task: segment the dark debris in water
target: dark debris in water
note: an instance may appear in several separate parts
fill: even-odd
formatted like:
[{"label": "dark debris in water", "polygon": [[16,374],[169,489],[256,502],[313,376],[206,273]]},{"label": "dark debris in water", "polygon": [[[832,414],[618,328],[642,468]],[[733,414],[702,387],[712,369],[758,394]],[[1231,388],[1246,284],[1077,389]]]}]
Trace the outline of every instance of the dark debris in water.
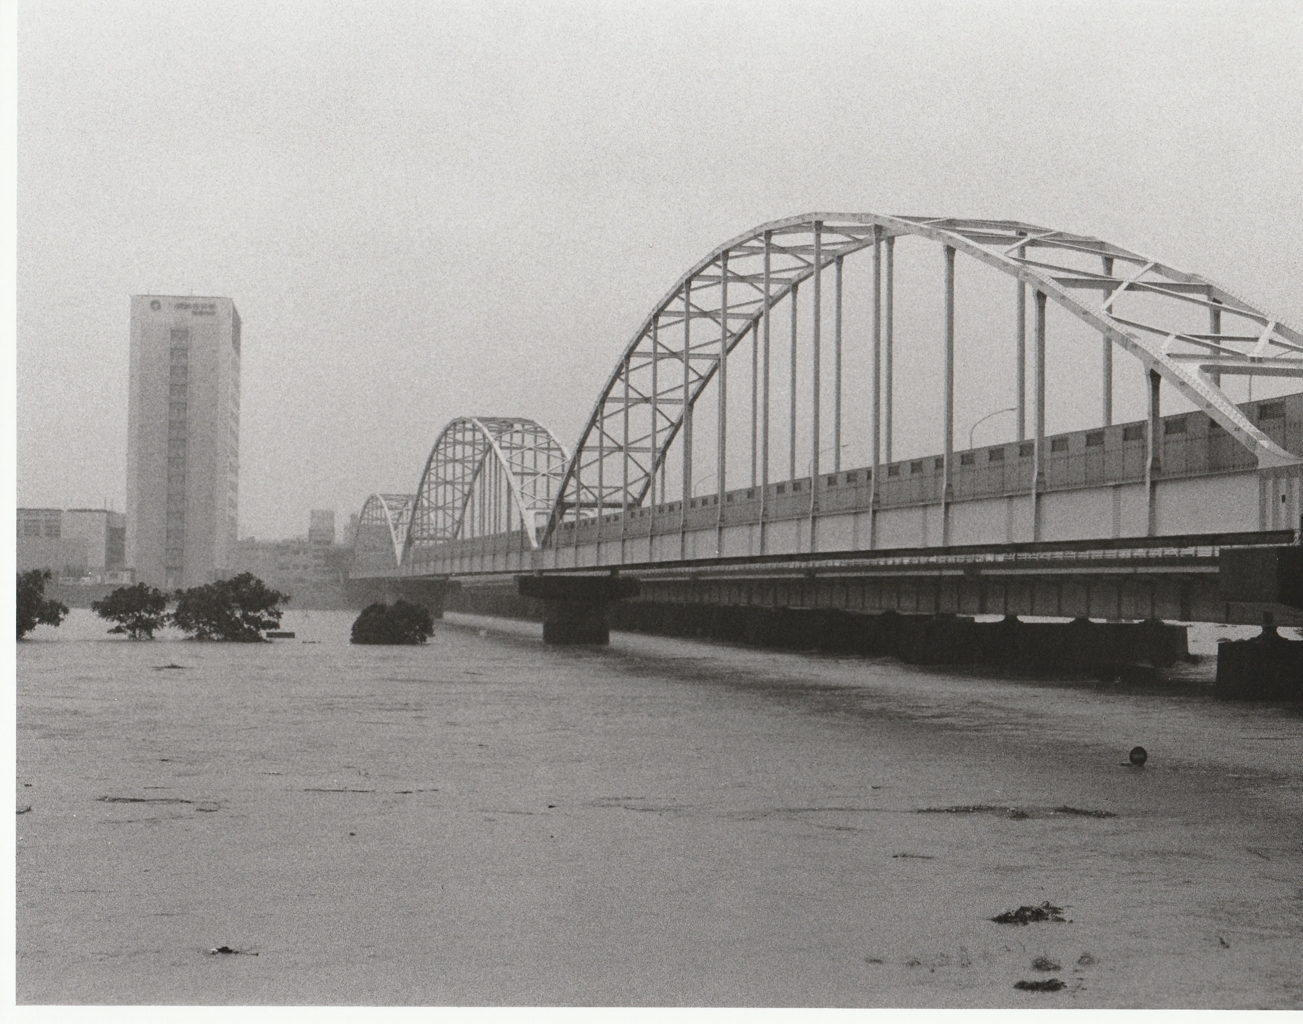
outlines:
[{"label": "dark debris in water", "polygon": [[1037,992],[1056,992],[1066,987],[1064,982],[1056,978],[1032,981],[1017,981],[1013,987],[1019,990]]},{"label": "dark debris in water", "polygon": [[244,955],[257,956],[258,952],[244,951],[230,947],[226,945],[223,945],[209,950],[209,955]]},{"label": "dark debris in water", "polygon": [[1034,970],[1048,973],[1061,970],[1061,965],[1049,957],[1041,956],[1034,959],[1031,964]]},{"label": "dark debris in water", "polygon": [[946,807],[920,808],[917,813],[926,814],[989,814],[1006,817],[1012,820],[1022,820],[1066,815],[1096,818],[1111,818],[1117,815],[1113,812],[1080,808],[1064,805],[1050,808],[1040,807],[1020,807],[997,805],[959,805]]},{"label": "dark debris in water", "polygon": [[1052,905],[1048,900],[1037,906],[1021,906],[1015,910],[1003,912],[990,919],[997,923],[1006,924],[1027,925],[1031,923],[1048,921],[1061,923],[1067,921],[1063,916],[1063,908]]},{"label": "dark debris in water", "polygon": [[193,804],[191,800],[182,798],[162,797],[150,798],[115,796],[101,796],[96,799],[101,802],[112,803],[136,803],[159,804]]},{"label": "dark debris in water", "polygon": [[161,666],[155,666],[155,671],[168,670],[177,670],[184,669],[187,667],[182,665],[173,663]]},{"label": "dark debris in water", "polygon": [[1063,805],[1054,809],[1054,813],[1103,819],[1116,817],[1115,813],[1101,810],[1085,809]]},{"label": "dark debris in water", "polygon": [[892,855],[893,859],[915,859],[928,860],[935,859],[934,855],[927,855],[912,853],[898,853]]},{"label": "dark debris in water", "polygon": [[30,804],[22,808],[16,810],[16,814],[22,814],[30,812],[32,810],[32,806]]}]

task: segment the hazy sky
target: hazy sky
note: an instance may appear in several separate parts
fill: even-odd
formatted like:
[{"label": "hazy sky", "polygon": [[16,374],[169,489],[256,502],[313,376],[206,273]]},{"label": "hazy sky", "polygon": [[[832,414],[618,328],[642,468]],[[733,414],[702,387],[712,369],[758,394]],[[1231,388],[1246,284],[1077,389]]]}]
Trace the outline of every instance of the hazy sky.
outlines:
[{"label": "hazy sky", "polygon": [[[341,524],[373,490],[412,490],[437,430],[454,415],[527,415],[546,423],[569,445],[637,325],[682,272],[721,242],[765,221],[817,209],[1016,218],[1100,236],[1218,280],[1297,327],[1303,325],[1303,3],[502,3],[24,2],[19,7],[17,498],[20,505],[125,505],[129,295],[148,292],[232,296],[243,318],[240,533],[270,538],[306,532],[308,509],[333,506]],[[959,423],[1006,403],[1000,397],[970,398]]]}]

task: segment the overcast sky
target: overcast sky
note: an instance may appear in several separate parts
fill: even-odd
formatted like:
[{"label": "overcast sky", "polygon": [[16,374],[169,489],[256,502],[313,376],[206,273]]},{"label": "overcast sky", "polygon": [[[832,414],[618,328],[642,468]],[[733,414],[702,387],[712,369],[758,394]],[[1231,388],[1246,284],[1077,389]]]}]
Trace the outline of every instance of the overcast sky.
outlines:
[{"label": "overcast sky", "polygon": [[[240,533],[274,538],[306,532],[309,508],[334,508],[342,524],[373,490],[413,490],[436,432],[454,415],[526,415],[546,423],[569,445],[638,323],[684,271],[721,242],[765,221],[817,209],[1012,218],[1093,234],[1218,280],[1297,327],[1303,326],[1303,3],[1297,3],[537,3],[26,2],[19,7],[18,404],[17,497],[20,505],[125,507],[129,295],[149,292],[231,296],[243,317]],[[1005,404],[1002,396],[970,399],[963,418]]]}]

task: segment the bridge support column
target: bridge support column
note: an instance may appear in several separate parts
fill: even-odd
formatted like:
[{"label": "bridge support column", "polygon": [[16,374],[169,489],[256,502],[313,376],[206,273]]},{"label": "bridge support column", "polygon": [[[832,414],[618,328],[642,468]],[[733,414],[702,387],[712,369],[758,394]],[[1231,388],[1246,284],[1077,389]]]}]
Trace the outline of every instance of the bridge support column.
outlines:
[{"label": "bridge support column", "polygon": [[1218,644],[1216,694],[1229,699],[1303,700],[1303,642],[1287,640],[1276,633],[1274,605],[1284,612],[1303,608],[1303,546],[1286,547],[1221,549],[1218,562],[1218,595],[1229,610],[1230,604],[1242,602],[1261,609],[1263,629],[1258,637],[1243,641],[1223,641]]},{"label": "bridge support column", "polygon": [[944,384],[944,449],[942,495],[942,546],[950,546],[950,507],[953,501],[954,455],[954,443],[953,430],[954,425],[955,313],[955,249],[947,245],[944,249],[945,267],[945,324],[944,353],[945,361]]},{"label": "bridge support column", "polygon": [[386,593],[386,602],[391,603],[399,599],[426,608],[434,619],[442,619],[448,592],[455,584],[447,578],[395,580]]},{"label": "bridge support column", "polygon": [[1147,536],[1154,536],[1158,533],[1155,496],[1156,484],[1162,472],[1162,461],[1161,456],[1163,439],[1160,433],[1163,427],[1160,411],[1160,399],[1161,377],[1157,371],[1149,370],[1147,374],[1148,394],[1148,420],[1146,428],[1146,459],[1145,482],[1147,513]]},{"label": "bridge support column", "polygon": [[614,576],[534,576],[517,576],[518,593],[522,596],[543,600],[543,640],[549,644],[590,644],[603,645],[609,643],[609,630],[606,612],[607,604],[638,594],[638,581]]},{"label": "bridge support column", "polygon": [[1035,415],[1033,450],[1032,511],[1033,526],[1032,541],[1041,541],[1041,496],[1045,488],[1044,462],[1045,458],[1046,350],[1046,294],[1038,290],[1035,294],[1035,348],[1034,363]]},{"label": "bridge support column", "polygon": [[1262,632],[1258,637],[1243,641],[1219,641],[1216,681],[1216,694],[1226,699],[1255,699],[1297,701],[1303,700],[1303,642],[1286,640],[1277,633],[1272,613],[1266,612]]}]

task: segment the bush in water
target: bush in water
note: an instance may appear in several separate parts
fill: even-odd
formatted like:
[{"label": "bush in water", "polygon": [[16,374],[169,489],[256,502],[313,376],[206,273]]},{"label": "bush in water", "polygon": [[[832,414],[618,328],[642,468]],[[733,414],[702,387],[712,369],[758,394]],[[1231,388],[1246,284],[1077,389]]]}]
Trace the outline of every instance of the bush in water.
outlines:
[{"label": "bush in water", "polygon": [[365,607],[352,626],[350,642],[357,644],[423,644],[434,632],[432,615],[426,608],[406,602],[400,599],[391,606],[381,601]]},{"label": "bush in water", "polygon": [[39,624],[59,625],[68,613],[68,608],[60,602],[43,598],[45,582],[52,578],[50,570],[35,569],[17,575],[16,616],[17,639],[21,639]]},{"label": "bush in water", "polygon": [[172,623],[198,640],[256,642],[265,640],[264,632],[279,625],[283,612],[278,605],[289,600],[291,596],[269,588],[258,577],[246,572],[231,578],[177,592],[178,606],[171,616]]},{"label": "bush in water", "polygon": [[93,601],[90,607],[101,618],[118,623],[108,633],[126,633],[131,640],[152,639],[154,632],[164,625],[168,618],[166,611],[167,598],[162,592],[141,582],[129,587],[120,587],[101,600]]}]

